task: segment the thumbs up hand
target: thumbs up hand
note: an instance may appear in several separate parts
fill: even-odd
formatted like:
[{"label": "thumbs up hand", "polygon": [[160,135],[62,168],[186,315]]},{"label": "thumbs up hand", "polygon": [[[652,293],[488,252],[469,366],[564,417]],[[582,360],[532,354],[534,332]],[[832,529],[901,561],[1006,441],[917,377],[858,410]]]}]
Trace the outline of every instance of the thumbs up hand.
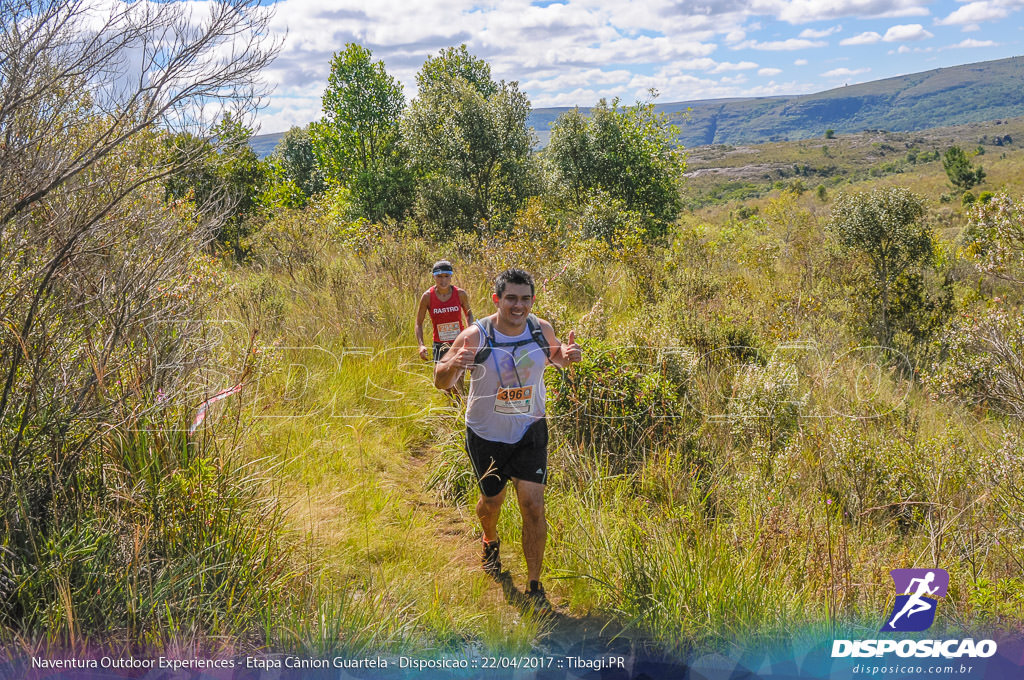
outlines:
[{"label": "thumbs up hand", "polygon": [[580,346],[576,343],[574,331],[570,331],[566,342],[562,347],[563,355],[567,363],[573,363],[581,361],[582,352]]}]

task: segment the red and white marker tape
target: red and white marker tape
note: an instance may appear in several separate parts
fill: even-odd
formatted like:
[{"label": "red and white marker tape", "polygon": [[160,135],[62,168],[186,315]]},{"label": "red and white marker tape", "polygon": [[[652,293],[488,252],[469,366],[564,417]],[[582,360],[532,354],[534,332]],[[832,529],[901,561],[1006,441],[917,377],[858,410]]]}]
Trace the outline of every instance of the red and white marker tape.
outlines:
[{"label": "red and white marker tape", "polygon": [[213,404],[241,391],[243,385],[240,383],[232,387],[222,391],[202,402],[198,408],[196,416],[188,432],[190,436],[205,420],[209,407]]}]

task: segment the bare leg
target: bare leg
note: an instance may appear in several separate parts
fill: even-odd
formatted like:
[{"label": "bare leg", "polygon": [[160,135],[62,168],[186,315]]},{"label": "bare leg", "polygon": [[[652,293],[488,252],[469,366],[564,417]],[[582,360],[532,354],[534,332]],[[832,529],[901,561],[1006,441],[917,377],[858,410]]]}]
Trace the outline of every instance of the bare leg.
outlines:
[{"label": "bare leg", "polygon": [[495,496],[488,497],[481,494],[476,507],[476,511],[482,527],[484,540],[491,542],[498,540],[497,527],[502,505],[506,494],[507,487]]},{"label": "bare leg", "polygon": [[523,520],[522,537],[523,551],[527,563],[528,581],[539,581],[542,568],[546,539],[546,523],[544,501],[545,485],[521,480],[514,480],[520,509]]}]

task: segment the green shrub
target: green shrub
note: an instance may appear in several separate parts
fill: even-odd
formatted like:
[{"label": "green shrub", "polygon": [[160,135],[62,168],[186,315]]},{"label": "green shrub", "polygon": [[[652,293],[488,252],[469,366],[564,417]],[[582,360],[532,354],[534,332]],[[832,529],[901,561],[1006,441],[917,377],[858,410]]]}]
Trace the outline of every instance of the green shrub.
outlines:
[{"label": "green shrub", "polygon": [[756,458],[764,474],[770,477],[773,455],[787,443],[792,433],[798,428],[801,411],[808,404],[809,394],[800,394],[796,365],[773,358],[763,366],[756,364],[748,364],[738,371],[734,379],[731,398],[728,403],[728,414],[732,427],[732,431],[743,443],[752,447]]},{"label": "green shrub", "polygon": [[828,491],[830,496],[837,499],[848,516],[861,520],[866,512],[878,512],[893,518],[904,532],[918,524],[923,516],[921,507],[912,504],[923,500],[923,493],[915,493],[920,487],[919,480],[913,476],[914,469],[898,445],[884,446],[885,455],[878,455],[878,445],[874,442],[851,441],[840,437],[836,441],[833,458],[828,461],[825,473],[828,477]]},{"label": "green shrub", "polygon": [[1024,386],[1020,378],[1020,367],[1024,358],[1024,321],[1019,312],[998,308],[978,314],[964,313],[947,329],[940,341],[943,351],[942,357],[933,362],[926,376],[927,383],[941,395],[969,405],[983,406],[996,412],[1018,417],[1024,416]]},{"label": "green shrub", "polygon": [[558,432],[572,445],[584,447],[596,457],[605,460],[614,472],[636,470],[648,453],[662,447],[676,447],[686,442],[686,434],[680,423],[684,417],[684,399],[687,386],[680,375],[675,382],[666,377],[653,352],[647,348],[619,347],[600,341],[584,342],[583,360],[567,371],[550,379],[548,405]]},{"label": "green shrub", "polygon": [[625,203],[600,190],[595,190],[587,195],[576,219],[582,237],[586,239],[593,238],[601,239],[610,244],[616,242],[616,236],[636,234],[644,238],[647,232],[643,215],[627,209]]}]

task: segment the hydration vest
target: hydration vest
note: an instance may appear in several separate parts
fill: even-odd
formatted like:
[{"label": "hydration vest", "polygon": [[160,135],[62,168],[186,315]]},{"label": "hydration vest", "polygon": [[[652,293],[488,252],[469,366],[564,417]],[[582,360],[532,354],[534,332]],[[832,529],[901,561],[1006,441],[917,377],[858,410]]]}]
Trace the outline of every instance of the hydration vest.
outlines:
[{"label": "hydration vest", "polygon": [[495,339],[493,323],[490,315],[474,322],[479,327],[484,337],[485,345],[479,349],[474,358],[474,363],[482,363],[488,359],[493,348],[515,348],[535,342],[543,351],[546,357],[550,358],[550,349],[537,317],[532,313],[527,316],[527,323],[530,334],[530,338],[508,342],[499,342]]}]

